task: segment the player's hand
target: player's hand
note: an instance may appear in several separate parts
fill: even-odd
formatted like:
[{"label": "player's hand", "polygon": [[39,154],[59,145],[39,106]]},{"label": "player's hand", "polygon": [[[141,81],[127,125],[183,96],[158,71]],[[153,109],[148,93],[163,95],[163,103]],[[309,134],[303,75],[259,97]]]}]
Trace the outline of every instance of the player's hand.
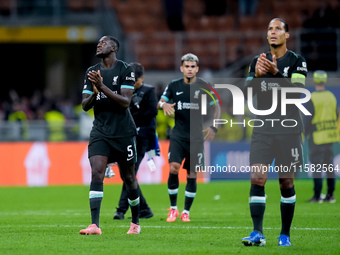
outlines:
[{"label": "player's hand", "polygon": [[96,96],[99,92],[97,88],[95,87],[97,86],[93,86],[93,91]]},{"label": "player's hand", "polygon": [[204,134],[206,131],[206,134],[204,138],[205,141],[212,141],[214,139],[215,135],[215,133],[212,128],[209,127],[204,130],[203,131]]},{"label": "player's hand", "polygon": [[175,103],[172,104],[164,103],[162,107],[163,109],[163,111],[165,115],[169,115],[169,116],[174,114],[175,112],[174,106],[177,104]]},{"label": "player's hand", "polygon": [[268,73],[273,74],[271,75],[276,75],[278,71],[276,57],[274,54],[272,57],[272,61],[271,61],[266,58],[263,60],[263,64],[265,67]]},{"label": "player's hand", "polygon": [[277,74],[279,70],[278,71],[276,57],[274,54],[272,57],[273,62],[272,60],[272,62],[268,61],[271,63],[271,69],[268,71],[271,73],[274,75],[275,75]]},{"label": "player's hand", "polygon": [[260,77],[261,77],[267,73],[268,71],[268,69],[266,65],[266,54],[264,53],[262,53],[258,59],[255,67],[255,77],[259,78]]},{"label": "player's hand", "polygon": [[94,88],[95,86],[98,91],[99,91],[104,84],[102,83],[103,79],[101,76],[100,71],[99,69],[97,72],[93,70],[88,73],[89,80],[92,82]]}]

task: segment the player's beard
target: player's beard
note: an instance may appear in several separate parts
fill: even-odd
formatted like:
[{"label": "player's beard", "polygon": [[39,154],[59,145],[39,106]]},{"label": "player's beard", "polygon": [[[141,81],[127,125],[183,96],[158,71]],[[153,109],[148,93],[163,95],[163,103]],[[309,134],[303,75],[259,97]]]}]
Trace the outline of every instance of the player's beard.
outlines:
[{"label": "player's beard", "polygon": [[99,58],[104,58],[104,54],[101,52],[100,52],[96,54],[96,57]]},{"label": "player's beard", "polygon": [[270,44],[271,47],[276,49],[277,48],[281,47],[283,44]]},{"label": "player's beard", "polygon": [[197,76],[188,77],[187,75],[186,78],[189,84],[192,83],[192,82],[195,78]]}]

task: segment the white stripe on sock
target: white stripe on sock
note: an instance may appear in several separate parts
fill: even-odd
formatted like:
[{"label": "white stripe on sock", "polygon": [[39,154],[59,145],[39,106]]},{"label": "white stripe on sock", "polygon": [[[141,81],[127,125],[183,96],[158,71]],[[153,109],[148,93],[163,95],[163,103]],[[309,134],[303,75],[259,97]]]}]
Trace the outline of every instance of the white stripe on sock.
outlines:
[{"label": "white stripe on sock", "polygon": [[89,198],[96,198],[103,197],[103,191],[90,191],[89,194]]},{"label": "white stripe on sock", "polygon": [[196,192],[193,192],[185,191],[185,195],[186,197],[195,198]]},{"label": "white stripe on sock", "polygon": [[296,201],[296,195],[295,195],[291,197],[282,197],[281,195],[281,202],[284,203],[295,203]]},{"label": "white stripe on sock", "polygon": [[139,196],[138,198],[137,198],[134,200],[132,200],[128,199],[128,203],[132,206],[135,206],[139,204],[140,200]]},{"label": "white stripe on sock", "polygon": [[249,197],[249,203],[266,203],[266,197],[264,196],[253,196]]},{"label": "white stripe on sock", "polygon": [[178,192],[178,188],[176,189],[168,189],[168,193],[171,195],[177,194]]},{"label": "white stripe on sock", "polygon": [[187,210],[183,210],[182,214],[183,213],[184,213],[188,215],[189,215],[189,211]]}]

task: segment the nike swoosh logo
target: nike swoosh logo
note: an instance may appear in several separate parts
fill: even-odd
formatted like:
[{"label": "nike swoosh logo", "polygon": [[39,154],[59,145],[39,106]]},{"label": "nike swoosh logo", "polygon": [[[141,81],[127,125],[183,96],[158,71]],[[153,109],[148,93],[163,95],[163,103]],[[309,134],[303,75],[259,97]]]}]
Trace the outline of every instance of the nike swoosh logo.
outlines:
[{"label": "nike swoosh logo", "polygon": [[176,95],[179,95],[183,93],[183,91],[179,92],[176,92]]},{"label": "nike swoosh logo", "polygon": [[291,162],[291,166],[293,166],[299,163],[299,161],[295,162]]},{"label": "nike swoosh logo", "polygon": [[132,158],[127,158],[127,161],[129,161],[135,157],[130,157]]}]

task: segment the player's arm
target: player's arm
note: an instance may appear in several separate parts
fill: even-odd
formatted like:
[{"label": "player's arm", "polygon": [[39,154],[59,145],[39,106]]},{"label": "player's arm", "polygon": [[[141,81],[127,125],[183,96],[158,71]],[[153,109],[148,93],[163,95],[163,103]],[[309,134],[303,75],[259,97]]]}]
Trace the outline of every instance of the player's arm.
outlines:
[{"label": "player's arm", "polygon": [[[206,131],[206,134],[204,138],[205,141],[212,141],[214,139],[216,132],[217,134],[218,128],[219,127],[215,126],[211,125],[211,126],[202,131],[205,133]],[[221,109],[219,103],[213,105],[214,109],[214,119],[220,119]]]},{"label": "player's arm", "polygon": [[[211,94],[214,96],[215,100],[213,100],[208,104],[213,107],[214,111],[213,119],[220,119],[221,111],[220,103],[215,94],[211,90]],[[205,133],[206,132],[204,139],[204,140],[208,141],[212,141],[214,139],[215,135],[218,131],[218,126],[211,125],[211,126],[202,131]]]},{"label": "player's arm", "polygon": [[92,84],[87,77],[87,73],[86,73],[84,82],[84,86],[82,94],[82,109],[85,111],[87,111],[93,107],[94,105],[95,100],[98,93],[98,91],[96,87],[92,85]]},{"label": "player's arm", "polygon": [[153,87],[151,87],[147,89],[144,95],[141,103],[147,107],[142,107],[147,109],[142,111],[140,109],[133,117],[135,121],[136,122],[150,120],[155,117],[158,113],[157,104],[157,100],[155,90]]},{"label": "player's arm", "polygon": [[280,86],[283,87],[293,87],[304,88],[307,74],[308,71],[306,62],[304,58],[300,56],[297,59],[297,60],[294,65],[290,67],[291,69],[291,76],[290,81],[288,78],[284,77],[282,73],[278,70],[277,65],[276,59],[275,55],[272,57],[273,61],[271,61],[267,59],[261,59],[262,62],[263,60],[263,65],[268,72],[268,73],[272,74],[275,78],[280,78]]},{"label": "player's arm", "polygon": [[259,78],[263,75],[259,76],[260,75],[256,73],[257,71],[255,70],[259,68],[258,62],[259,56],[256,56],[252,61],[249,67],[249,70],[248,75],[246,79],[244,88],[243,89],[244,95],[246,99],[247,97],[248,88],[251,87],[254,89],[253,94],[255,95],[260,85],[257,78]]},{"label": "player's arm", "polygon": [[130,104],[134,88],[132,84],[132,86],[128,85],[122,85],[121,89],[120,94],[116,94],[104,84],[103,83],[102,78],[100,74],[100,71],[90,71],[88,75],[90,80],[94,86],[95,87],[100,91],[104,93],[108,98],[114,101],[124,108],[128,108]]},{"label": "player's arm", "polygon": [[155,90],[152,86],[152,88],[150,88],[146,94],[146,99],[148,104],[148,108],[145,112],[144,115],[146,118],[150,118],[150,119],[154,117],[158,114],[157,104],[158,104],[156,96]]},{"label": "player's arm", "polygon": [[172,115],[176,112],[175,111],[174,107],[176,103],[170,104],[168,103],[171,98],[172,98],[172,93],[170,88],[169,90],[169,84],[165,89],[162,95],[160,100],[157,105],[158,110],[159,109],[163,109],[164,114],[167,115]]}]

